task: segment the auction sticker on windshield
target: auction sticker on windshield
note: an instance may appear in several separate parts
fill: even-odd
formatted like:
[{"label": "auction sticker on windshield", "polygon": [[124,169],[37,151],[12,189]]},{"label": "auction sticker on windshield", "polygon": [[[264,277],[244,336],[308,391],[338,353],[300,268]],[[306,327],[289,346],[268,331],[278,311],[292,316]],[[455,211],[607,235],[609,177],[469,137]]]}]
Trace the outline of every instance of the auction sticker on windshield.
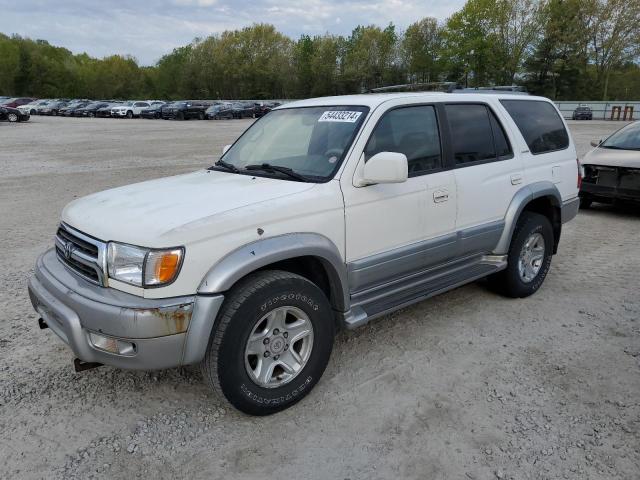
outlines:
[{"label": "auction sticker on windshield", "polygon": [[359,111],[325,111],[322,115],[318,120],[318,122],[340,122],[355,123],[361,115],[363,113]]}]

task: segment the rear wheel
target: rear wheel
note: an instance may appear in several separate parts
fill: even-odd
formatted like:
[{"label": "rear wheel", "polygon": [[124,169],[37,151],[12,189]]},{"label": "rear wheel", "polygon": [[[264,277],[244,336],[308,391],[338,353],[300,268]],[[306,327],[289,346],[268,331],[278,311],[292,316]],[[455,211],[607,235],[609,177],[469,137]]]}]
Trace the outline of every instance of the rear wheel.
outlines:
[{"label": "rear wheel", "polygon": [[554,236],[551,224],[547,217],[537,213],[525,211],[521,216],[514,231],[507,259],[508,264],[506,269],[490,277],[490,281],[497,290],[509,297],[522,298],[533,294],[541,287],[550,267],[553,249]]},{"label": "rear wheel", "polygon": [[198,119],[200,120],[204,120],[205,118],[205,116],[203,112],[199,112],[198,115]]},{"label": "rear wheel", "polygon": [[268,415],[290,407],[308,394],[324,372],[332,350],[334,331],[334,322],[331,307],[323,292],[314,284],[299,275],[281,271],[265,271],[250,275],[230,292],[217,319],[205,358],[202,363],[203,376],[215,391],[222,393],[230,403],[243,412],[254,415]]},{"label": "rear wheel", "polygon": [[184,120],[185,118],[184,113],[182,112],[178,112],[177,116],[176,116],[178,120]]}]

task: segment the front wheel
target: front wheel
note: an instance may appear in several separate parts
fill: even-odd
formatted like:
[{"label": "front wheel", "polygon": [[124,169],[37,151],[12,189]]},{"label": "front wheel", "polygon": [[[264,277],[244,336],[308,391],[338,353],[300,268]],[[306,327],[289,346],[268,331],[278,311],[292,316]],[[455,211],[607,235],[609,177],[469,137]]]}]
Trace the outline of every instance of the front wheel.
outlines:
[{"label": "front wheel", "polygon": [[9,113],[7,119],[8,117],[8,121],[12,123],[18,122],[18,115],[14,113]]},{"label": "front wheel", "polygon": [[291,406],[306,396],[318,381],[326,368],[333,347],[334,323],[331,307],[325,295],[315,284],[298,275],[282,271],[264,271],[250,275],[232,290],[226,299],[211,336],[206,356],[202,363],[203,376],[210,385],[240,411],[254,415],[266,415],[275,413]]},{"label": "front wheel", "polygon": [[522,298],[532,295],[540,288],[549,270],[552,256],[554,237],[553,231],[550,221],[543,215],[527,211],[522,214],[515,228],[509,250],[506,269],[490,277],[490,281],[496,289],[507,296],[515,298]]},{"label": "front wheel", "polygon": [[126,116],[128,119],[132,119],[133,117],[133,112],[131,111],[127,111]]}]

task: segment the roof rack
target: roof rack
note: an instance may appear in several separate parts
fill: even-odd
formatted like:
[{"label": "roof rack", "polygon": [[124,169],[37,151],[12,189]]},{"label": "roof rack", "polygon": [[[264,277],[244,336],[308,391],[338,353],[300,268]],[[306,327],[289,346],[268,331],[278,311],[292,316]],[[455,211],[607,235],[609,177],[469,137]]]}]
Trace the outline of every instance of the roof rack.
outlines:
[{"label": "roof rack", "polygon": [[495,93],[493,94],[502,93],[506,93],[524,95],[529,95],[525,87],[521,86],[513,85],[508,86],[493,86],[471,87],[464,88],[460,87],[451,93]]},{"label": "roof rack", "polygon": [[367,91],[367,93],[417,92],[433,92],[456,93],[485,93],[489,94],[506,93],[528,95],[525,87],[516,85],[502,86],[463,87],[455,82],[431,82],[427,83],[419,83],[403,84],[374,88]]},{"label": "roof rack", "polygon": [[445,92],[449,93],[459,86],[454,82],[429,82],[427,83],[415,83],[395,85],[375,88],[368,90],[367,93],[379,93],[402,92],[412,91],[425,92]]}]

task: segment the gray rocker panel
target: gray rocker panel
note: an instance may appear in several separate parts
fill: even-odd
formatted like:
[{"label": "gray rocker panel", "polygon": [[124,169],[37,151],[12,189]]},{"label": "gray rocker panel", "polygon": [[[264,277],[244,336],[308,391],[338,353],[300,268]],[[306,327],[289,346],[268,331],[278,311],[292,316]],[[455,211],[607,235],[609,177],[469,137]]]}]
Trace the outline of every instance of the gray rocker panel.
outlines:
[{"label": "gray rocker panel", "polygon": [[373,287],[377,285],[391,282],[416,272],[435,267],[453,259],[463,258],[473,254],[489,253],[494,249],[504,229],[504,221],[495,221],[431,239],[415,243],[371,256],[349,263],[347,267],[349,279],[349,288],[353,294]]},{"label": "gray rocker panel", "polygon": [[329,239],[322,235],[314,233],[292,233],[259,240],[241,247],[224,257],[207,272],[198,289],[198,294],[208,294],[221,293],[227,291],[239,280],[255,270],[275,262],[305,256],[315,257],[321,261],[329,277],[333,309],[343,312],[349,310],[349,297],[347,276],[344,262],[336,245]]}]

